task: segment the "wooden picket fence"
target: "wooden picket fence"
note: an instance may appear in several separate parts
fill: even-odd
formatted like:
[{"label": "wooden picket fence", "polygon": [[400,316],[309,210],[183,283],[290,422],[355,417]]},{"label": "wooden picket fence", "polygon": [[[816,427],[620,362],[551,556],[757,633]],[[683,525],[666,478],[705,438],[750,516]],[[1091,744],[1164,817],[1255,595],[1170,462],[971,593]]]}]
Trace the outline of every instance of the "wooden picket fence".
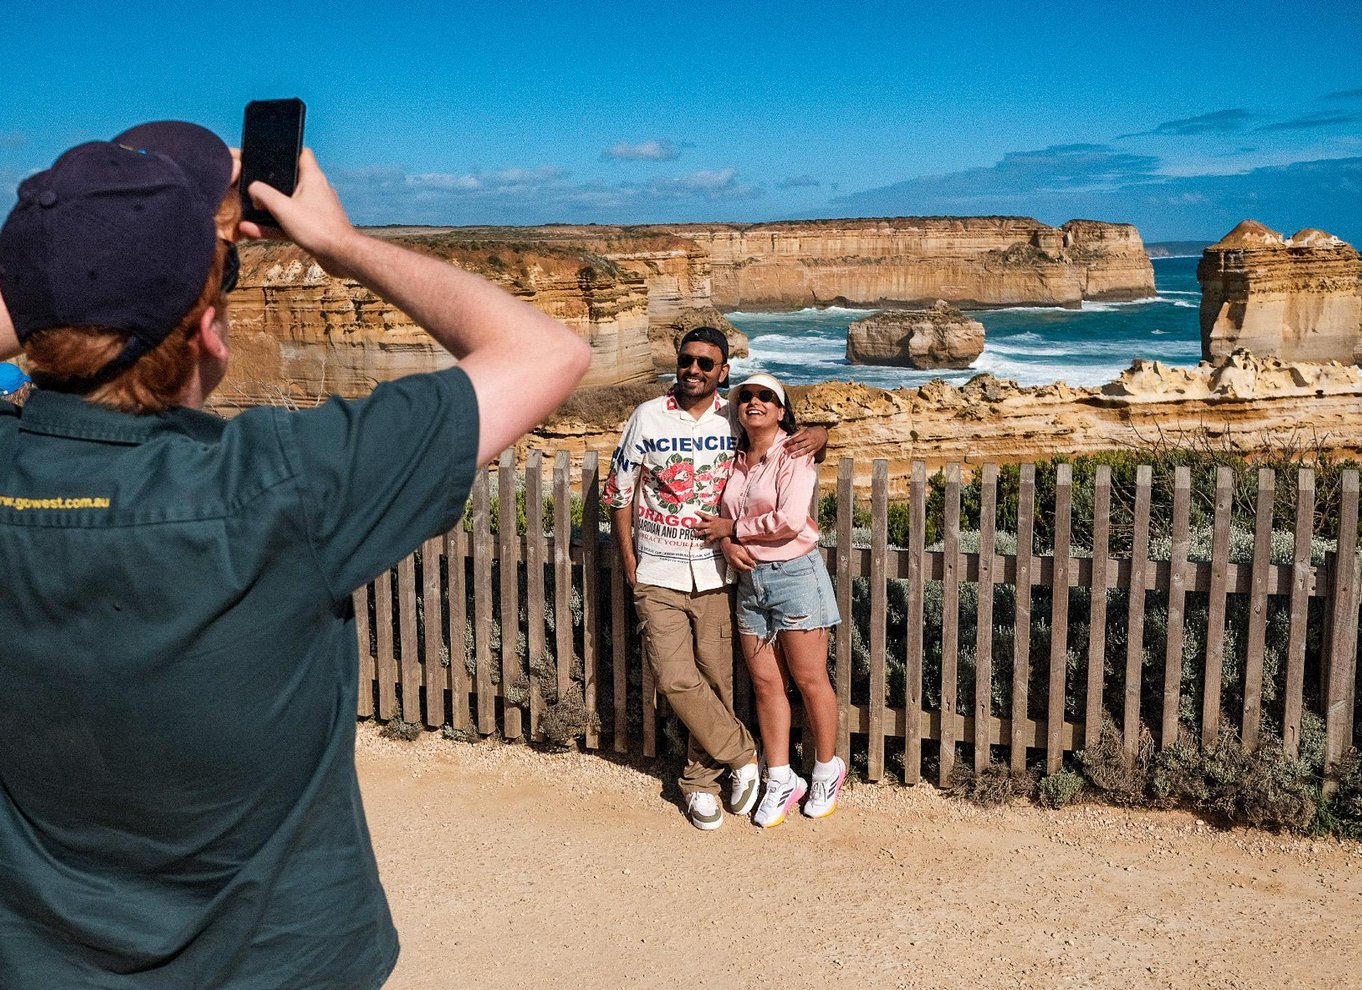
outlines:
[{"label": "wooden picket fence", "polygon": [[[978,552],[961,551],[961,465],[946,466],[941,549],[925,548],[928,472],[915,461],[908,484],[908,547],[888,544],[888,462],[876,460],[871,471],[869,540],[855,540],[853,461],[838,464],[835,539],[824,550],[844,620],[832,640],[832,676],[839,702],[839,753],[863,746],[867,778],[882,779],[891,740],[907,784],[921,780],[925,741],[933,745],[936,779],[946,782],[963,744],[978,770],[1001,753],[1017,771],[1041,761],[1048,773],[1059,768],[1064,755],[1096,739],[1105,716],[1115,723],[1132,758],[1144,728],[1162,747],[1179,738],[1187,594],[1209,596],[1199,669],[1205,684],[1199,722],[1200,742],[1209,746],[1228,726],[1251,748],[1258,745],[1263,717],[1263,660],[1270,597],[1290,608],[1281,722],[1270,726],[1290,755],[1300,747],[1308,667],[1316,713],[1324,720],[1328,766],[1354,744],[1360,592],[1357,546],[1360,479],[1356,471],[1343,471],[1337,518],[1338,547],[1320,567],[1311,563],[1316,477],[1309,467],[1298,472],[1294,548],[1290,563],[1271,562],[1274,472],[1258,471],[1252,562],[1231,562],[1229,549],[1234,473],[1217,469],[1211,559],[1189,560],[1190,472],[1175,469],[1169,560],[1149,558],[1152,468],[1138,468],[1134,496],[1132,553],[1126,558],[1111,555],[1112,483],[1109,467],[1097,467],[1091,491],[1091,553],[1071,555],[1073,480],[1069,464],[1056,466],[1053,504],[1036,505],[1035,466],[1020,466],[1015,554],[996,553],[999,466],[980,465]],[[656,756],[663,703],[654,697],[651,672],[638,644],[631,598],[600,518],[598,459],[588,452],[575,485],[567,453],[554,455],[546,489],[543,452],[531,452],[521,470],[508,450],[495,471],[478,474],[470,501],[470,523],[426,542],[419,552],[355,595],[360,654],[359,715],[449,727],[462,733],[536,739],[549,706],[571,696],[586,711],[585,746]],[[1248,596],[1247,646],[1242,663],[1242,710],[1223,713],[1220,702],[1227,605],[1232,596]],[[1032,656],[1030,630],[1035,588],[1090,589],[1088,642],[1068,643],[1070,594],[1051,594],[1049,656]],[[887,704],[887,593],[891,582],[906,583],[902,705]],[[959,610],[962,584],[978,585],[971,710],[961,711]],[[853,584],[868,582],[868,689],[853,701]],[[1167,596],[1166,643],[1144,643],[1145,600],[1151,591]],[[1109,657],[1107,609],[1115,590],[1126,602],[1125,651]],[[927,582],[940,582],[940,643],[924,643]],[[1161,698],[1141,698],[1147,650],[1164,656]],[[1323,649],[1307,659],[1307,627],[1313,598],[1325,602]],[[939,653],[939,706],[924,707],[924,651]],[[1037,510],[1052,514],[1053,554],[1033,553],[1033,528]],[[735,655],[735,708],[751,721],[750,687],[741,658]],[[1011,656],[992,655],[994,618],[1015,627]],[[992,689],[996,665],[1012,685],[1007,710],[991,710]],[[993,616],[995,586],[1013,587],[1012,615]],[[1042,670],[1049,672],[1043,712],[1030,703],[1028,689]],[[1072,648],[1086,658],[1082,687],[1065,679]],[[1124,666],[1120,697],[1105,686],[1106,671]],[[571,510],[576,497],[588,522],[574,540]],[[517,489],[523,491],[524,531],[517,533]],[[1066,717],[1066,702],[1082,698],[1082,715]],[[552,519],[544,520],[545,494],[552,494]]]}]

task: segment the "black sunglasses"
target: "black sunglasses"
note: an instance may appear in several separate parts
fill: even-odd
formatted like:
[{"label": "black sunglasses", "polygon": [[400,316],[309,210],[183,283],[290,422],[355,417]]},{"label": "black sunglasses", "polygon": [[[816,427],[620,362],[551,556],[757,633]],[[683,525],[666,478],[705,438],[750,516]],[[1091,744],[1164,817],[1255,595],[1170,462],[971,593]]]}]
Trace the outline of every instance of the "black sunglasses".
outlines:
[{"label": "black sunglasses", "polygon": [[693,363],[698,365],[702,372],[708,373],[712,371],[716,364],[716,360],[710,357],[685,354],[678,354],[677,364],[678,370],[683,370],[689,367]]},{"label": "black sunglasses", "polygon": [[228,248],[224,266],[221,285],[221,293],[226,294],[234,290],[237,285],[240,272],[240,263],[239,254],[235,243],[224,240]]},{"label": "black sunglasses", "polygon": [[750,403],[754,398],[768,404],[775,403],[777,399],[776,393],[770,389],[766,388],[757,389],[743,388],[739,390],[737,398],[740,405]]}]

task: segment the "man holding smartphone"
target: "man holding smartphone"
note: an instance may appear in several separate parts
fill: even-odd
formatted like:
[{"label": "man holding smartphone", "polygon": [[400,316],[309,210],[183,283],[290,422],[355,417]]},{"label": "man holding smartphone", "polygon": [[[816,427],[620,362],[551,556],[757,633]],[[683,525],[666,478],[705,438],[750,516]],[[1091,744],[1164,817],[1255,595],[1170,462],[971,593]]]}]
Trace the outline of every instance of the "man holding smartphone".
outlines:
[{"label": "man holding smartphone", "polygon": [[49,169],[25,180],[0,237],[0,360],[23,350],[37,389],[22,409],[0,402],[0,552],[9,578],[0,606],[0,876],[0,985],[10,990],[62,987],[190,988],[379,987],[396,963],[397,942],[370,845],[353,762],[357,657],[351,592],[457,521],[475,472],[566,398],[589,365],[590,349],[574,332],[474,275],[356,231],[308,150],[292,197],[256,182],[248,192],[328,273],[353,279],[405,311],[458,359],[458,367],[380,385],[369,398],[298,412],[258,407],[225,422],[200,410],[227,370],[227,296],[237,276],[235,238],[266,233],[240,217],[232,156],[223,141],[197,125],[162,121],[70,149]]}]

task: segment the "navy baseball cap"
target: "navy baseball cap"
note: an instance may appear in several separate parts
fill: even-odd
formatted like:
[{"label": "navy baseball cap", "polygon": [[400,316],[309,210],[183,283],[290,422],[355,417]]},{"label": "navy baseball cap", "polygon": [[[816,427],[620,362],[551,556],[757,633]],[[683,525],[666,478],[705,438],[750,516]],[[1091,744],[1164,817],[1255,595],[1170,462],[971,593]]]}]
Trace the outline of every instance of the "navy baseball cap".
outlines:
[{"label": "navy baseball cap", "polygon": [[0,232],[0,289],[21,343],[37,330],[63,326],[106,327],[129,332],[129,342],[107,370],[125,367],[164,340],[199,298],[213,263],[218,239],[214,216],[230,185],[233,163],[226,143],[205,128],[186,122],[166,121],[139,125],[108,141],[89,142],[68,150],[48,169],[21,182],[17,202]]},{"label": "navy baseball cap", "polygon": [[678,345],[678,351],[688,343],[694,341],[705,343],[719,348],[722,354],[724,363],[728,361],[729,347],[726,335],[716,328],[708,326],[698,326],[685,334]]}]

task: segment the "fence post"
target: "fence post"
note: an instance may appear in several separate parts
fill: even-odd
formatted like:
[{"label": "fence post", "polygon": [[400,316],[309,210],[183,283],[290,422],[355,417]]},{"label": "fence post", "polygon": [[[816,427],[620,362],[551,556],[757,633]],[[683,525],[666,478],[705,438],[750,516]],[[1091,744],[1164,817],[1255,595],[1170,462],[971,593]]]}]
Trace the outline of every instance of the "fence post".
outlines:
[{"label": "fence post", "polygon": [[369,586],[365,585],[352,592],[352,605],[355,615],[356,635],[359,653],[357,715],[361,718],[372,716],[374,712],[374,657],[370,642]]},{"label": "fence post", "polygon": [[1268,600],[1267,583],[1270,564],[1275,476],[1271,469],[1263,468],[1258,471],[1258,481],[1249,619],[1245,664],[1245,679],[1243,701],[1242,739],[1245,749],[1252,751],[1257,749],[1261,725],[1261,708]]},{"label": "fence post", "polygon": [[836,693],[838,701],[838,754],[849,766],[851,757],[850,743],[852,654],[852,601],[853,511],[854,505],[853,460],[843,456],[838,462],[835,565],[837,605],[842,619],[835,632],[835,657]]},{"label": "fence post", "polygon": [[396,685],[398,676],[394,646],[392,578],[391,571],[385,571],[376,577],[373,583],[375,591],[375,604],[376,674],[378,681],[378,717],[383,720],[390,720],[397,710],[397,700]]},{"label": "fence post", "polygon": [[498,493],[498,523],[499,611],[501,633],[500,688],[504,739],[516,739],[522,735],[522,709],[512,701],[512,693],[523,675],[518,649],[519,613],[518,590],[518,548],[516,490],[516,460],[514,448],[507,448],[500,456],[497,473]]},{"label": "fence post", "polygon": [[974,692],[974,766],[976,773],[983,771],[990,763],[991,730],[993,603],[995,578],[994,567],[996,521],[997,464],[987,462],[982,469],[980,500],[980,541],[978,583],[978,603],[976,629],[976,668]]},{"label": "fence post", "polygon": [[954,766],[956,734],[955,727],[958,686],[959,589],[961,467],[957,462],[946,465],[945,501],[944,505],[942,651],[940,678],[939,749],[938,786],[947,787]]},{"label": "fence post", "polygon": [[1023,464],[1020,469],[1020,483],[1018,500],[1014,634],[1010,741],[1011,745],[1010,766],[1015,773],[1025,773],[1027,747],[1031,740],[1028,723],[1029,697],[1031,594],[1035,500],[1035,464]]},{"label": "fence post", "polygon": [[1315,499],[1315,482],[1313,469],[1301,468],[1298,473],[1288,650],[1282,738],[1285,755],[1291,759],[1298,757],[1303,698],[1305,645],[1309,612],[1309,596],[1312,574],[1312,545]]},{"label": "fence post", "polygon": [[868,727],[868,745],[867,778],[873,782],[883,777],[885,742],[884,725],[886,681],[887,513],[888,464],[886,459],[875,459],[872,466],[870,596]]},{"label": "fence post", "polygon": [[474,610],[474,649],[477,723],[479,734],[486,736],[495,733],[494,690],[491,679],[492,661],[491,638],[492,610],[492,543],[490,531],[489,471],[485,468],[477,473],[473,490],[474,512],[473,550],[474,570],[474,589],[484,589],[473,594]]},{"label": "fence post", "polygon": [[1162,722],[1160,745],[1165,748],[1177,741],[1179,719],[1185,611],[1186,569],[1189,544],[1190,468],[1180,465],[1175,470],[1173,515],[1169,573],[1167,638],[1165,656]]},{"label": "fence post", "polygon": [[594,450],[584,453],[581,475],[583,495],[583,513],[581,531],[582,553],[582,594],[583,616],[582,651],[584,704],[587,714],[584,744],[586,749],[597,749],[600,745],[597,711],[598,670],[599,562],[599,532],[600,498],[598,456]]},{"label": "fence post", "polygon": [[545,616],[545,566],[547,554],[543,514],[543,452],[533,449],[528,455],[525,467],[526,525],[527,661],[529,676],[529,737],[538,739],[543,708],[542,672],[547,650]]},{"label": "fence post", "polygon": [[1355,674],[1358,627],[1358,608],[1356,595],[1359,482],[1358,471],[1350,470],[1342,473],[1342,491],[1337,550],[1334,561],[1331,619],[1331,646],[1328,664],[1326,707],[1326,739],[1325,770],[1329,770],[1337,763],[1351,743],[1353,721],[1351,709],[1352,684]]},{"label": "fence post", "polygon": [[554,611],[555,655],[557,698],[561,702],[571,691],[571,673],[573,661],[573,618],[570,606],[570,597],[572,584],[571,547],[571,495],[569,471],[570,461],[567,451],[558,451],[555,456],[553,472],[554,517],[553,550],[555,603]]},{"label": "fence post", "polygon": [[1100,736],[1103,711],[1107,608],[1107,594],[1109,586],[1109,553],[1111,477],[1110,465],[1101,465],[1095,471],[1094,490],[1091,604],[1089,625],[1090,635],[1087,663],[1087,676],[1084,733],[1084,747],[1090,747],[1096,744]]},{"label": "fence post", "polygon": [[1127,624],[1128,637],[1125,676],[1122,730],[1125,756],[1128,762],[1133,762],[1138,749],[1140,730],[1140,703],[1143,657],[1143,631],[1148,561],[1152,468],[1148,465],[1141,465],[1137,470],[1137,485]]},{"label": "fence post", "polygon": [[437,536],[425,541],[422,550],[423,637],[424,651],[424,682],[426,725],[436,729],[447,721],[444,684],[447,677],[442,661],[443,643],[442,617],[443,591],[441,575],[441,555],[443,540]]},{"label": "fence post", "polygon": [[1233,470],[1228,465],[1217,468],[1210,585],[1203,687],[1202,733],[1201,742],[1203,748],[1210,748],[1217,742],[1220,730],[1220,711],[1229,555],[1230,521],[1235,481]]},{"label": "fence post", "polygon": [[445,536],[445,548],[449,577],[448,640],[450,652],[449,687],[451,694],[451,727],[464,732],[470,728],[469,703],[469,677],[467,667],[467,549],[468,539],[461,519]]},{"label": "fence post", "polygon": [[1072,466],[1066,463],[1056,465],[1052,578],[1051,635],[1047,705],[1046,772],[1052,774],[1058,771],[1062,763],[1062,731],[1064,722],[1067,649],[1072,499]]},{"label": "fence post", "polygon": [[913,460],[910,481],[910,516],[905,673],[905,730],[904,773],[906,784],[916,784],[921,778],[922,696],[924,629],[926,465],[924,461]]}]

